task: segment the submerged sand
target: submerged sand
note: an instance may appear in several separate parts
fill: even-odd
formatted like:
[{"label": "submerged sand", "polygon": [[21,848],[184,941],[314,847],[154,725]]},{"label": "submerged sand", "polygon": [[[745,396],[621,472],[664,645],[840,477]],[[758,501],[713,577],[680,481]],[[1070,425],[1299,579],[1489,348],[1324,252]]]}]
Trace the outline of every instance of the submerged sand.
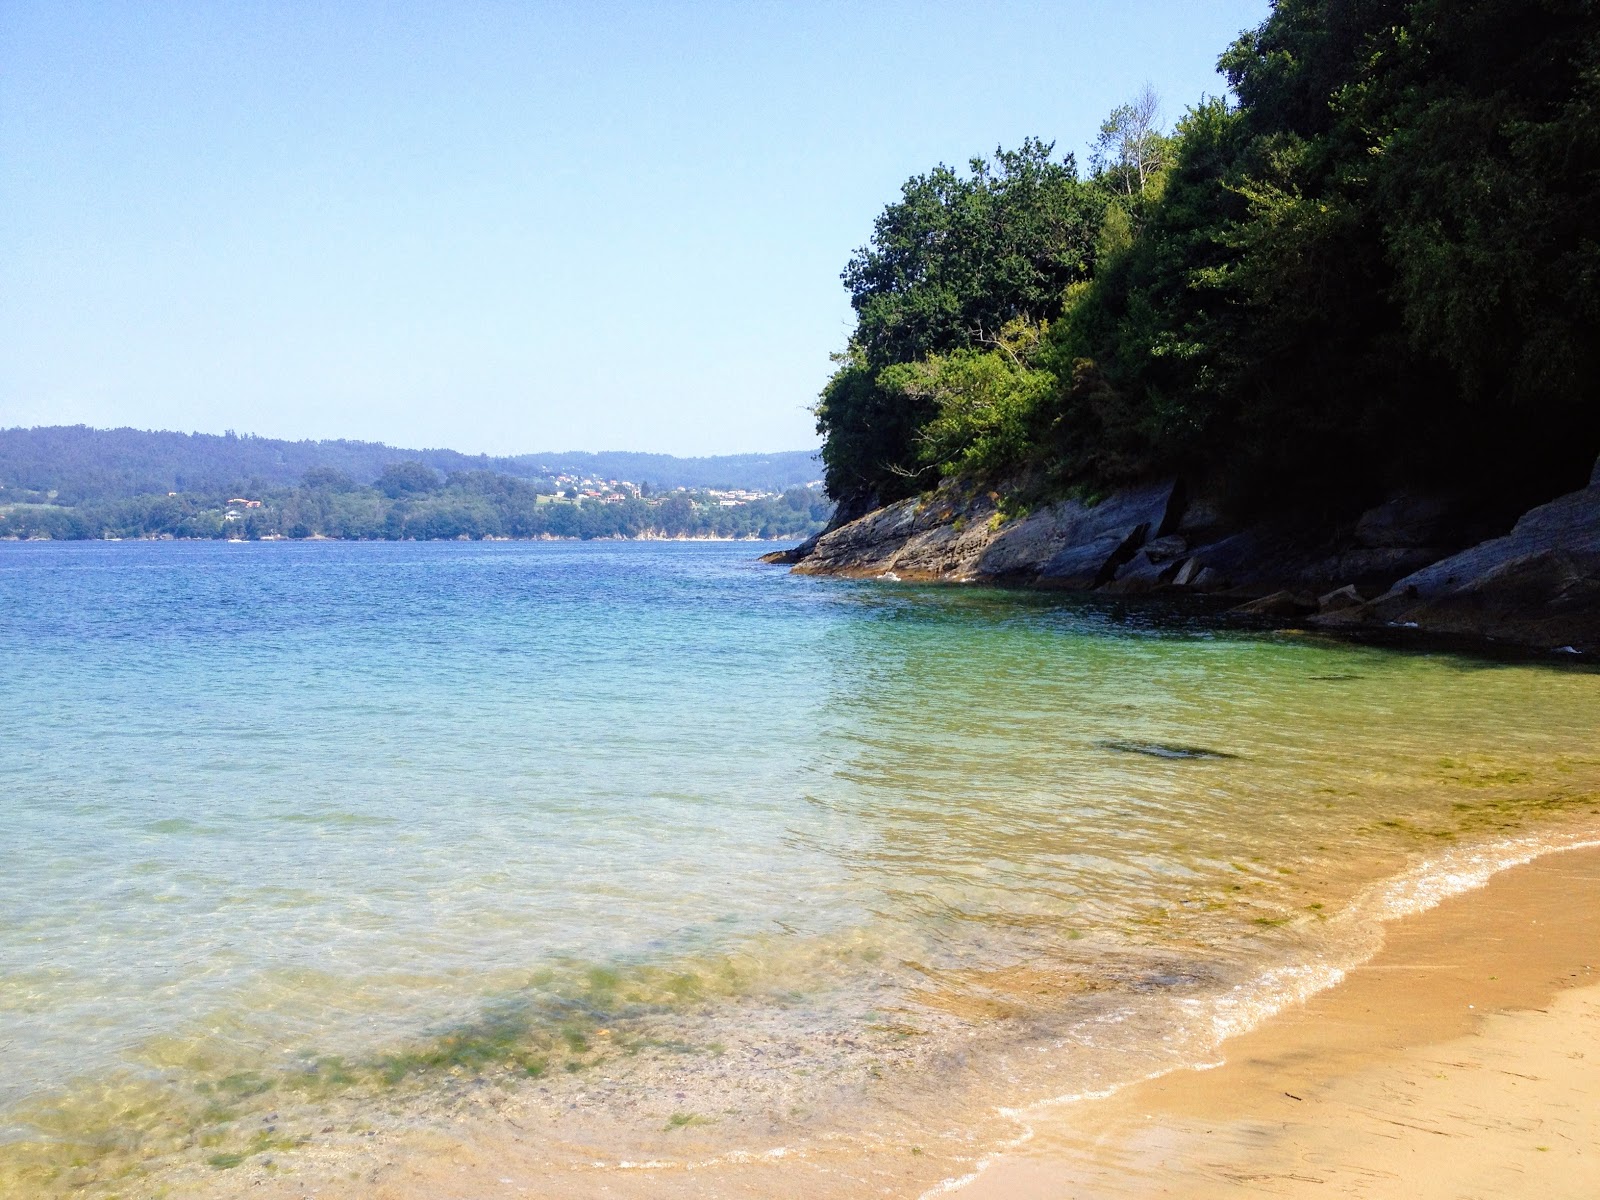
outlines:
[{"label": "submerged sand", "polygon": [[1170,1074],[1103,1097],[1044,1105],[1014,1114],[1012,1145],[960,1178],[902,1144],[868,1152],[858,1140],[812,1146],[800,1154],[693,1155],[590,1170],[554,1166],[538,1130],[503,1121],[394,1139],[384,1136],[310,1160],[288,1156],[268,1165],[184,1183],[183,1194],[414,1200],[421,1197],[913,1197],[951,1194],[974,1200],[1181,1196],[1512,1197],[1600,1196],[1600,849],[1556,852],[1495,875],[1486,886],[1387,926],[1384,949],[1338,984],[1224,1044],[1222,1065]]}]

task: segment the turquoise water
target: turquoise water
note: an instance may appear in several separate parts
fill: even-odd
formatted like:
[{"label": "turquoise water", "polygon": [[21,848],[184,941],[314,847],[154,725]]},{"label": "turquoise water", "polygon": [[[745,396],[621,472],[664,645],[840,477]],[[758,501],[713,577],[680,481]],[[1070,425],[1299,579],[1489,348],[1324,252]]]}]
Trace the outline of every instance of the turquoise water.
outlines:
[{"label": "turquoise water", "polygon": [[[0,1120],[14,1181],[92,1183],[101,1167],[155,1172],[202,1161],[258,1103],[347,1110],[397,1086],[413,1123],[462,1074],[605,1079],[615,1107],[631,1085],[715,1091],[726,1113],[773,1109],[769,1051],[816,1063],[781,1085],[810,1115],[794,1139],[877,1121],[960,1123],[962,1114],[1093,1085],[1214,1051],[1216,1034],[1274,1003],[1261,980],[1316,982],[1371,947],[1376,889],[1395,877],[1425,897],[1491,860],[1582,835],[1595,823],[1600,677],[1585,670],[1353,646],[1267,632],[1222,634],[1164,612],[1021,593],[818,580],[759,565],[748,543],[0,544],[0,918]],[[717,1135],[737,1144],[748,1131],[729,1115]],[[952,1085],[949,1051],[961,1039],[963,1068]],[[200,1112],[221,1087],[233,1108]]]}]

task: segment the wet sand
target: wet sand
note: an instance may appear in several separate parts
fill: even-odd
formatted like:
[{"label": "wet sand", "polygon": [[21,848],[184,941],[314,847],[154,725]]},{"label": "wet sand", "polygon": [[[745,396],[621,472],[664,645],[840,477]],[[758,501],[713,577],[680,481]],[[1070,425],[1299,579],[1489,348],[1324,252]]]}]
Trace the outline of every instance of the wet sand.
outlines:
[{"label": "wet sand", "polygon": [[965,1200],[1032,1200],[1111,1197],[1354,1196],[1377,1198],[1600,1197],[1600,849],[1556,853],[1495,875],[1487,886],[1389,927],[1383,950],[1341,983],[1224,1045],[1224,1065],[1150,1080],[1108,1098],[1026,1113],[1034,1134],[1024,1145],[989,1162],[976,1179],[953,1193]]},{"label": "wet sand", "polygon": [[733,1197],[958,1196],[963,1200],[1050,1200],[1141,1197],[1336,1196],[1431,1198],[1540,1196],[1542,1200],[1600,1195],[1600,849],[1554,853],[1495,875],[1486,886],[1388,926],[1383,950],[1339,984],[1223,1045],[1224,1063],[1136,1084],[1108,1098],[1041,1106],[1017,1115],[1022,1143],[984,1161],[975,1176],[939,1182],[957,1164],[909,1155],[903,1145],[869,1152],[859,1140],[813,1146],[794,1155],[697,1156],[693,1129],[678,1132],[671,1161],[643,1161],[628,1169],[571,1170],[546,1158],[546,1132],[500,1117],[423,1135],[336,1146],[184,1184],[182,1194],[415,1200],[421,1197]]}]

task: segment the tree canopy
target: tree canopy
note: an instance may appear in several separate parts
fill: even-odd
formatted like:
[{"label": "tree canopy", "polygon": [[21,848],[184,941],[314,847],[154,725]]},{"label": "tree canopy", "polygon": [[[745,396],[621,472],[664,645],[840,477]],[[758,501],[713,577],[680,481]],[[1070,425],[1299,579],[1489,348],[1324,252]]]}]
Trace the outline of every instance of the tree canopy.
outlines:
[{"label": "tree canopy", "polygon": [[864,490],[886,500],[917,491],[928,482],[929,468],[918,451],[918,432],[937,414],[934,404],[923,394],[879,382],[884,368],[989,345],[1014,321],[1041,321],[1059,311],[1065,288],[1091,275],[1105,201],[1102,191],[1081,182],[1072,155],[1055,158],[1053,145],[1031,139],[1015,150],[997,150],[993,159],[973,158],[965,174],[942,165],[905,183],[900,198],[877,218],[870,243],[855,252],[842,276],[857,316],[857,329],[817,407],[818,425],[826,440],[823,454],[829,491],[837,497]]},{"label": "tree canopy", "polygon": [[1154,473],[1189,472],[1247,506],[1317,493],[1354,496],[1411,482],[1551,491],[1580,482],[1600,447],[1600,25],[1593,0],[1279,0],[1269,18],[1221,54],[1232,97],[1199,100],[1166,133],[1148,88],[1106,118],[1085,180],[1038,141],[960,176],[943,168],[909,181],[845,272],[859,326],[817,408],[831,492],[894,499],[956,474],[1093,489]]}]

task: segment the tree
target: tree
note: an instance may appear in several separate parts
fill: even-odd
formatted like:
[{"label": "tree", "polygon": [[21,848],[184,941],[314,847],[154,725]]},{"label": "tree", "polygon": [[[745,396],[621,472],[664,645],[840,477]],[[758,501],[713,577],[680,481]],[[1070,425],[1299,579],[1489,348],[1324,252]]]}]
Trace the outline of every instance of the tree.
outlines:
[{"label": "tree", "polygon": [[[1048,453],[1061,477],[1105,482],[1139,473],[1182,470],[1207,476],[1245,507],[1316,497],[1344,506],[1396,486],[1480,487],[1489,478],[1509,505],[1581,483],[1600,445],[1600,184],[1600,28],[1593,0],[1280,0],[1264,24],[1240,37],[1220,59],[1238,103],[1206,102],[1185,117],[1161,187],[1125,245],[1101,261],[1093,284],[1052,332],[1061,381]],[[1107,153],[1138,138],[1138,107],[1107,122]]]},{"label": "tree", "polygon": [[323,489],[334,492],[348,492],[354,490],[357,485],[347,472],[334,467],[318,466],[305,471],[302,476],[303,486],[314,489]]},{"label": "tree", "polygon": [[1039,322],[1059,314],[1066,288],[1090,275],[1105,204],[1104,191],[1080,182],[1072,155],[1055,160],[1053,144],[1030,138],[1015,150],[997,150],[992,160],[974,157],[965,175],[943,165],[905,182],[899,201],[888,206],[875,222],[872,240],[853,255],[842,276],[858,319],[855,332],[815,410],[822,435],[827,491],[849,511],[865,496],[886,501],[917,492],[937,479],[918,451],[920,430],[935,414],[935,407],[914,394],[887,392],[878,382],[885,368],[984,345],[1012,321]]},{"label": "tree", "polygon": [[1115,108],[1102,124],[1091,157],[1091,164],[1095,177],[1124,196],[1144,195],[1169,162],[1171,143],[1159,127],[1160,102],[1157,93],[1147,84],[1132,100]]},{"label": "tree", "polygon": [[386,495],[396,499],[403,497],[427,494],[438,489],[440,481],[436,472],[421,462],[406,461],[386,466],[374,485]]}]

